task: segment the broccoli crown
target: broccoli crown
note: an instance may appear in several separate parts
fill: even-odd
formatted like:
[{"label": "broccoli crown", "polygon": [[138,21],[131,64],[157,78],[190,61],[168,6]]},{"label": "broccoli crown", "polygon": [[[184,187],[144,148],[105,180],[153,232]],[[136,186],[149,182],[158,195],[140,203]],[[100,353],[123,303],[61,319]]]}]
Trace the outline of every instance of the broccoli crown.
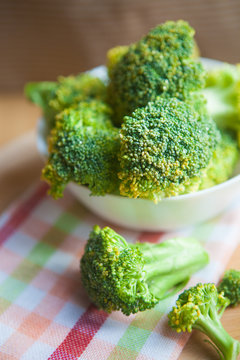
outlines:
[{"label": "broccoli crown", "polygon": [[124,238],[108,227],[101,229],[97,225],[91,233],[84,252],[81,262],[81,274],[83,284],[90,298],[98,307],[103,309],[108,312],[115,310],[121,310],[124,314],[128,315],[151,308],[161,299],[172,294],[185,285],[192,273],[204,266],[208,261],[208,255],[199,243],[195,239],[179,238],[169,240],[160,244],[128,244]]},{"label": "broccoli crown", "polygon": [[56,198],[60,197],[67,183],[73,181],[79,184],[88,185],[93,195],[103,195],[107,193],[114,193],[118,191],[118,177],[117,179],[118,165],[117,154],[119,150],[119,131],[112,126],[110,119],[111,112],[110,108],[101,101],[93,100],[94,101],[82,102],[76,107],[64,110],[61,114],[57,116],[57,122],[56,126],[52,131],[49,140],[49,159],[43,171],[43,178],[49,182],[51,186],[50,193]]},{"label": "broccoli crown", "polygon": [[221,139],[214,152],[209,164],[207,168],[203,169],[202,173],[200,177],[199,188],[198,190],[209,188],[225,181],[232,175],[238,159],[239,157],[237,142],[231,135],[226,132],[221,131]]},{"label": "broccoli crown", "polygon": [[149,103],[145,108],[139,108],[130,117],[126,116],[120,132],[120,137],[121,145],[119,158],[120,162],[120,167],[119,178],[121,179],[120,190],[120,194],[132,197],[138,197],[145,198],[157,201],[162,197],[162,192],[166,191],[185,182],[189,179],[200,174],[200,171],[207,166],[220,139],[220,134],[216,127],[215,123],[205,116],[201,116],[194,111],[193,107],[175,98],[167,100],[160,97],[157,101]]},{"label": "broccoli crown", "polygon": [[213,153],[212,157],[207,167],[201,170],[199,175],[190,178],[186,180],[179,184],[172,184],[167,188],[162,191],[158,191],[158,199],[174,196],[186,194],[209,188],[225,181],[231,176],[233,172],[239,157],[237,143],[228,133],[222,132],[221,139]]},{"label": "broccoli crown", "polygon": [[100,100],[91,100],[87,99],[89,100],[83,101],[78,104],[66,109],[56,116],[57,124],[57,129],[61,129],[70,130],[74,128],[80,129],[88,127],[93,131],[100,129],[105,130],[111,130],[114,128],[112,122],[111,123],[112,110],[107,104]]},{"label": "broccoli crown", "polygon": [[107,227],[102,230],[96,225],[91,233],[81,261],[81,273],[83,285],[86,289],[89,296],[96,305],[108,312],[121,309],[124,314],[128,315],[148,308],[152,308],[158,301],[150,292],[145,282],[145,274],[143,270],[144,260],[140,251],[138,248],[131,248],[121,236],[111,229]]},{"label": "broccoli crown", "polygon": [[24,89],[25,95],[30,101],[37,105],[42,109],[44,116],[47,120],[50,126],[54,121],[54,120],[56,113],[55,109],[51,108],[49,104],[49,102],[51,98],[55,93],[57,89],[57,83],[55,82],[49,82],[45,81],[47,82],[43,82],[35,83],[31,82],[26,84]]},{"label": "broccoli crown", "polygon": [[169,320],[170,326],[178,332],[185,331],[191,332],[195,325],[197,326],[197,321],[203,317],[207,317],[212,310],[214,311],[214,316],[218,315],[229,303],[228,299],[223,296],[223,293],[218,293],[216,286],[213,284],[202,284],[200,283],[195,286],[189,289],[184,291],[178,298],[176,305],[169,314]]},{"label": "broccoli crown", "polygon": [[169,321],[169,325],[178,332],[185,331],[191,332],[194,328],[206,334],[213,342],[214,346],[221,355],[221,358],[225,360],[235,360],[240,350],[240,343],[229,335],[224,329],[220,321],[220,317],[229,303],[229,300],[223,296],[223,293],[219,293],[215,285],[213,284],[201,284],[201,283],[183,292],[178,298],[176,305],[168,315]]},{"label": "broccoli crown", "polygon": [[108,92],[109,101],[112,105],[115,111],[114,121],[118,124],[122,123],[123,116],[131,114],[136,108],[144,106],[149,102],[155,100],[157,96],[174,97],[184,100],[189,97],[192,92],[202,88],[204,85],[204,72],[201,64],[195,61],[192,57],[194,49],[194,30],[185,22],[180,20],[176,22],[170,21],[158,26],[152,30],[138,42],[129,46],[127,51],[117,48],[116,51],[111,50],[108,55],[110,64],[109,71],[110,83],[109,81]]},{"label": "broccoli crown", "polygon": [[240,302],[240,271],[238,270],[231,269],[231,270],[226,271],[223,278],[218,287],[218,292],[223,292],[225,297],[227,297],[230,301],[230,305],[235,306],[239,304]]},{"label": "broccoli crown", "polygon": [[25,93],[28,98],[43,109],[44,115],[48,121],[50,127],[53,127],[55,123],[55,116],[62,111],[67,108],[82,101],[93,99],[105,101],[106,95],[106,87],[102,81],[98,78],[94,77],[87,73],[83,73],[76,76],[72,76],[66,77],[60,76],[57,82],[28,83],[25,88]]},{"label": "broccoli crown", "polygon": [[202,91],[207,100],[207,108],[209,113],[212,117],[217,123],[219,127],[236,131],[240,134],[240,65],[236,66],[230,65],[225,65],[219,69],[211,70],[207,73],[206,84],[206,88]]},{"label": "broccoli crown", "polygon": [[53,108],[58,112],[60,112],[66,108],[74,104],[78,103],[87,99],[94,99],[105,100],[106,88],[103,82],[98,78],[94,77],[87,73],[84,73],[79,75],[75,76],[64,77],[62,76],[58,78],[58,84],[57,89],[50,101],[49,105]]}]

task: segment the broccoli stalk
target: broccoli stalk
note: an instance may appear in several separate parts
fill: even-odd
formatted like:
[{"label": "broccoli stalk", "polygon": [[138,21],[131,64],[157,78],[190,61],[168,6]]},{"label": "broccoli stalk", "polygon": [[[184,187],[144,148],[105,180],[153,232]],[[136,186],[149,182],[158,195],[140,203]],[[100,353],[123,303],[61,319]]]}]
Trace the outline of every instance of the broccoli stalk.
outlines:
[{"label": "broccoli stalk", "polygon": [[178,332],[185,331],[191,332],[194,328],[202,332],[209,337],[213,344],[212,344],[219,354],[222,360],[236,360],[240,350],[240,343],[229,335],[223,327],[220,321],[221,316],[226,308],[229,304],[229,300],[223,296],[223,293],[219,293],[215,285],[213,284],[198,284],[183,292],[178,298],[176,305],[169,314],[169,325]]},{"label": "broccoli stalk", "polygon": [[226,271],[223,278],[218,287],[218,291],[220,292],[224,292],[224,296],[228,298],[230,301],[230,305],[235,306],[239,304],[240,302],[240,271],[232,269],[227,271]]},{"label": "broccoli stalk", "polygon": [[86,245],[85,251],[81,261],[81,274],[83,284],[91,300],[100,308],[108,312],[116,310],[121,310],[124,314],[128,315],[151,308],[161,299],[174,293],[185,286],[191,275],[208,263],[208,255],[199,242],[191,238],[177,238],[169,240],[159,244],[128,244],[125,239],[110,228],[106,227],[101,230],[99,226],[95,226]]}]

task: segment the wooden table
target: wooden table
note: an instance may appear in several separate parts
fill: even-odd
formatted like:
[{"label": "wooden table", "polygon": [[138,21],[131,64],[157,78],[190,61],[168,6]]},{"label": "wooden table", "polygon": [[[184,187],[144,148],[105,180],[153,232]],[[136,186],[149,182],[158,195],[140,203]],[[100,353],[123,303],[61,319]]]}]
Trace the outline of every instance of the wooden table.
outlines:
[{"label": "wooden table", "polygon": [[[1,191],[0,202],[0,213],[18,196],[22,193],[35,181],[39,178],[42,165],[42,161],[37,151],[35,143],[35,135],[34,130],[37,118],[40,114],[40,110],[27,102],[21,94],[16,94],[12,95],[0,95],[0,164],[1,168],[0,175],[0,187]],[[218,356],[209,344],[203,341],[205,337],[198,333],[193,333],[188,343],[180,356],[179,360],[217,360]],[[232,336],[240,341],[240,306],[237,308],[226,310],[223,316],[222,321],[225,328]],[[228,266],[229,267],[240,269],[240,245],[232,258]]]}]

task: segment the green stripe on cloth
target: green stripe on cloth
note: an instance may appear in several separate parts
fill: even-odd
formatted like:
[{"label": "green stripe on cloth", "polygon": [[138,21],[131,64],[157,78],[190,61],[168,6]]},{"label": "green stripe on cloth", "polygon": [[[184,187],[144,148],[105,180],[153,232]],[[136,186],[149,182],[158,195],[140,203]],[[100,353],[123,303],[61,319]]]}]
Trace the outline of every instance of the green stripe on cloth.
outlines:
[{"label": "green stripe on cloth", "polygon": [[53,254],[56,250],[55,248],[49,245],[42,242],[39,242],[33,249],[29,254],[27,258],[32,262],[42,267],[44,266],[44,265],[47,261]]},{"label": "green stripe on cloth", "polygon": [[37,274],[41,269],[41,266],[38,265],[33,263],[33,262],[26,258],[20,264],[12,273],[11,276],[14,277],[14,278],[26,283],[30,283],[31,281]]},{"label": "green stripe on cloth", "polygon": [[72,208],[68,209],[68,212],[63,213],[58,219],[55,224],[55,227],[63,231],[68,234],[69,233],[75,229],[79,224],[80,219],[79,217],[82,217],[83,213],[81,210],[81,209],[80,205],[78,208],[79,212],[77,212],[78,217],[75,216],[75,215],[71,214],[71,210],[73,210]]},{"label": "green stripe on cloth", "polygon": [[0,315],[2,315],[7,309],[11,304],[11,302],[5,299],[0,297]]},{"label": "green stripe on cloth", "polygon": [[152,309],[142,312],[136,314],[133,320],[126,330],[109,356],[107,360],[126,359],[131,360],[135,360],[138,356],[143,346],[146,342],[148,338],[166,311],[168,305],[170,301],[169,299],[164,299],[156,305],[154,309]]},{"label": "green stripe on cloth", "polygon": [[9,301],[12,302],[20,295],[25,288],[26,288],[27,284],[14,278],[10,276],[1,284],[0,291],[0,297],[4,298],[4,299]]}]

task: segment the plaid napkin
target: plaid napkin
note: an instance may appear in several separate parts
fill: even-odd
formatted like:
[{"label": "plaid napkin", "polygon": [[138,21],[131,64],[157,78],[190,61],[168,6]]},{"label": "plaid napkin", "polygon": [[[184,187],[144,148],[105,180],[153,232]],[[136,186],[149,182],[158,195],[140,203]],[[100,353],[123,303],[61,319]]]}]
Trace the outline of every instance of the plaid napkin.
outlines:
[{"label": "plaid napkin", "polygon": [[[154,309],[127,317],[118,312],[110,314],[97,310],[89,301],[80,283],[79,268],[79,260],[83,252],[86,240],[93,224],[110,225],[91,214],[67,191],[63,199],[56,202],[46,195],[47,186],[40,184],[6,212],[0,219],[0,360],[46,360],[78,360],[119,360],[123,359],[134,360],[172,360],[177,359],[189,335],[175,333],[167,325],[167,314],[177,297],[161,301]],[[131,231],[114,226],[114,229],[131,241],[141,241],[158,242],[173,236],[181,235],[194,236],[203,242],[211,257],[211,263],[192,277],[191,285],[201,281],[206,282],[218,280],[238,242],[240,214],[240,201],[226,213],[211,221],[178,233],[147,233]]]}]

